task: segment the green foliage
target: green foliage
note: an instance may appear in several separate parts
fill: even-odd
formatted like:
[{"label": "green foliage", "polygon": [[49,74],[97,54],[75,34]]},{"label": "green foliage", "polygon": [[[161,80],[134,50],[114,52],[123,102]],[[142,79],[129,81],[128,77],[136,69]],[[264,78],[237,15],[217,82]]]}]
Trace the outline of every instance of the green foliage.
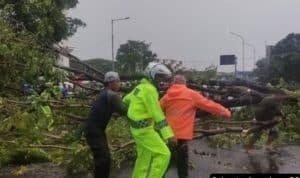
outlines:
[{"label": "green foliage", "polygon": [[0,20],[0,64],[1,62],[0,69],[3,73],[0,78],[0,90],[3,91],[7,88],[14,88],[19,89],[21,84],[26,82],[35,83],[40,75],[49,78],[53,77],[54,75],[52,68],[54,61],[54,56],[51,54],[41,49],[34,40],[32,40],[28,34],[24,32],[14,33],[10,26],[4,22]]},{"label": "green foliage", "polygon": [[279,77],[280,79],[280,74],[277,69],[277,68],[274,63],[270,63],[268,59],[264,58],[260,60],[256,63],[257,68],[254,69],[254,72],[257,77],[258,77],[259,81],[264,82],[269,82],[273,84],[278,82]]},{"label": "green foliage", "polygon": [[98,70],[103,72],[107,72],[112,70],[112,61],[110,60],[102,59],[98,58],[100,59],[93,59],[85,60],[84,62],[88,64]]},{"label": "green foliage", "polygon": [[[239,144],[245,144],[247,140],[248,139],[243,138],[241,135],[229,133],[225,133],[227,134],[217,135],[209,137],[208,142],[211,147],[222,148],[226,148],[230,149],[233,146]],[[254,111],[252,107],[250,106],[251,107],[247,107],[241,108],[241,109],[234,112],[233,111],[232,120],[235,121],[248,121],[253,119],[254,117]]]},{"label": "green foliage", "polygon": [[210,66],[201,71],[192,70],[186,71],[179,71],[178,74],[180,74],[184,75],[187,79],[188,80],[198,82],[204,82],[216,77],[217,71],[217,67],[215,66]]},{"label": "green foliage", "polygon": [[78,0],[69,0],[65,1],[59,0],[24,0],[20,1],[16,0],[3,0],[0,5],[2,10],[1,13],[2,17],[10,23],[17,31],[26,29],[27,30],[36,36],[38,40],[43,44],[50,44],[57,43],[66,38],[73,35],[77,30],[78,27],[85,25],[81,20],[74,18],[67,17],[63,11],[70,8],[74,8],[78,2]]},{"label": "green foliage", "polygon": [[242,121],[251,120],[255,118],[254,111],[254,110],[253,106],[250,106],[242,108],[241,109],[233,113],[232,119],[238,121]]},{"label": "green foliage", "polygon": [[26,112],[22,113],[18,112],[16,112],[15,115],[9,117],[5,119],[1,122],[0,129],[0,133],[4,133],[9,132],[9,131],[14,129],[19,130],[27,129],[31,124],[33,120],[31,119],[33,118],[32,115]]},{"label": "green foliage", "polygon": [[[78,123],[67,117],[63,114],[64,112],[76,115],[87,116],[89,109],[83,107],[78,109],[63,107],[56,110],[51,107],[51,100],[61,101],[61,93],[57,85],[57,82],[64,80],[64,74],[58,70],[54,70],[53,66],[56,61],[57,55],[49,48],[53,45],[73,35],[78,28],[85,25],[81,20],[73,18],[67,17],[65,11],[76,6],[79,0],[1,0],[0,5],[0,69],[2,73],[0,80],[0,152],[0,167],[10,164],[28,164],[38,162],[52,161],[66,166],[71,173],[85,172],[91,170],[91,154],[82,136],[82,130]],[[29,84],[33,86],[34,94],[28,97],[19,97],[23,92],[23,84]],[[65,105],[82,103],[86,104],[90,102],[82,99],[64,99]]]},{"label": "green foliage", "polygon": [[285,117],[286,126],[282,125],[281,129],[290,132],[294,132],[298,134],[300,134],[300,103],[297,104],[299,105],[290,106],[292,105],[287,105],[283,106],[283,107],[282,111]]},{"label": "green foliage", "polygon": [[48,154],[43,150],[41,149],[29,149],[19,148],[10,153],[10,160],[6,163],[10,164],[21,165],[27,164],[34,163],[48,162],[49,160]]},{"label": "green foliage", "polygon": [[290,33],[292,34],[289,34],[283,39],[278,42],[274,48],[274,50],[272,50],[272,54],[277,55],[278,55],[286,53],[290,53],[299,52],[300,44],[300,34]]},{"label": "green foliage", "polygon": [[126,44],[122,44],[118,50],[116,58],[118,67],[121,72],[128,75],[128,74],[131,75],[137,72],[141,72],[147,66],[149,62],[153,61],[156,59],[157,55],[150,50],[150,45],[152,44],[148,44],[143,41],[135,41],[129,40]]},{"label": "green foliage", "polygon": [[[9,164],[26,164],[38,162],[51,161],[66,167],[70,174],[78,174],[91,172],[93,165],[91,152],[83,136],[83,123],[78,125],[69,118],[59,112],[55,109],[51,108],[50,112],[46,109],[50,105],[49,101],[53,100],[56,96],[51,94],[53,89],[49,83],[47,90],[39,95],[37,94],[27,98],[26,100],[19,103],[29,103],[24,106],[11,107],[12,103],[7,102],[6,98],[1,98],[2,103],[0,109],[4,108],[9,110],[13,108],[14,112],[7,117],[0,117],[0,167]],[[132,159],[135,154],[132,146],[130,146],[118,149],[119,146],[124,144],[131,140],[128,124],[126,118],[119,118],[117,119],[112,119],[107,128],[107,133],[110,147],[112,151],[113,167],[118,169],[124,162],[128,163],[128,159]],[[75,109],[66,107],[58,110],[80,116],[87,116],[89,111],[88,107]],[[87,102],[81,99],[69,98],[71,99],[64,99],[64,104],[68,104],[72,105]],[[46,145],[46,147],[40,147],[39,145]],[[54,145],[59,147],[50,147]]]},{"label": "green foliage", "polygon": [[260,81],[265,82],[270,82],[276,84],[278,83],[280,78],[282,78],[289,83],[291,81],[300,82],[299,74],[300,75],[299,69],[300,67],[300,34],[296,34],[292,33],[285,38],[278,42],[275,46],[272,51],[272,55],[270,59],[263,59],[257,62],[257,67],[254,71],[258,77]]},{"label": "green foliage", "polygon": [[[278,145],[286,143],[299,144],[300,142],[300,103],[297,105],[283,105],[281,110],[284,116],[284,121],[279,124],[279,138],[274,143]],[[231,148],[231,146],[238,144],[243,144],[247,143],[248,139],[246,139],[236,134],[223,134],[209,137],[208,141],[209,141],[210,146],[214,147],[223,148]],[[253,108],[252,110],[251,107],[246,107],[234,113],[232,119],[237,121],[250,120],[254,118]],[[261,138],[257,142],[258,145],[263,145],[266,143],[268,136],[268,130],[264,130]]]},{"label": "green foliage", "polygon": [[[125,117],[124,118],[122,117],[123,118],[112,119],[109,124],[107,130],[107,137],[109,141],[110,145],[121,145],[128,142],[132,139],[131,134],[129,130],[129,126],[127,121]],[[131,163],[127,160],[133,160],[135,153],[133,147],[127,147],[114,151],[112,151],[112,158],[114,163],[114,167],[116,168],[120,168],[122,164],[122,163],[126,162],[126,164],[130,164]]]},{"label": "green foliage", "polygon": [[88,146],[86,145],[77,144],[72,147],[76,149],[74,151],[70,152],[69,158],[71,158],[67,163],[67,171],[71,174],[78,174],[87,173],[92,170],[93,170],[93,160],[92,155]]},{"label": "green foliage", "polygon": [[0,168],[8,164],[10,159],[9,155],[9,151],[6,149],[2,149],[1,147],[0,152]]},{"label": "green foliage", "polygon": [[78,2],[77,0],[70,0],[66,1],[58,0],[24,0],[20,1],[14,0],[2,0],[0,4],[0,69],[3,74],[0,78],[0,95],[8,95],[11,93],[21,93],[23,84],[32,84],[37,91],[40,84],[38,78],[42,77],[46,80],[42,82],[52,81],[56,82],[62,79],[62,74],[56,70],[53,70],[53,65],[56,61],[57,56],[49,47],[56,43],[73,35],[76,31],[78,27],[86,25],[78,19],[74,19],[66,16],[64,10],[75,7]]},{"label": "green foliage", "polygon": [[241,135],[231,134],[221,134],[223,135],[218,135],[210,137],[208,139],[209,146],[216,148],[225,148],[229,149],[233,146],[238,144],[245,143],[245,139],[240,136]]},{"label": "green foliage", "polygon": [[32,148],[34,149],[24,148],[13,148],[12,146],[12,148],[8,150],[6,149],[0,149],[0,168],[2,167],[10,164],[19,165],[34,163],[37,163],[48,162],[49,160],[48,154],[43,150],[41,149]]},{"label": "green foliage", "polygon": [[284,116],[284,123],[279,125],[280,131],[280,136],[277,142],[278,143],[286,143],[299,144],[300,142],[300,103],[297,104],[299,105],[284,105],[282,108],[282,112]]}]

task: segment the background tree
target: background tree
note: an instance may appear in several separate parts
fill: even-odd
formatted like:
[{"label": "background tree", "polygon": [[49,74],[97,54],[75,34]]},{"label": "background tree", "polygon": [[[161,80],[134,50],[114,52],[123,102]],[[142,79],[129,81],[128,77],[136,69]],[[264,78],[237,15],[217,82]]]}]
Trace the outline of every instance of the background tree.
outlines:
[{"label": "background tree", "polygon": [[69,9],[75,7],[79,0],[21,0],[23,1],[15,0],[2,0],[0,4],[1,14],[2,19],[4,19],[16,30],[20,31],[25,29],[29,32],[33,33],[38,40],[42,43],[50,44],[57,43],[64,39],[66,39],[76,33],[78,27],[86,25],[79,19],[75,18],[67,17],[65,12]]},{"label": "background tree", "polygon": [[28,83],[34,85],[38,81],[38,77],[43,76],[46,81],[59,79],[58,72],[53,70],[53,65],[57,57],[56,55],[49,47],[69,37],[75,33],[78,27],[85,25],[81,20],[68,17],[65,15],[65,11],[76,6],[78,0],[21,0],[1,0],[0,5],[0,69],[2,73],[0,77],[0,88],[1,94],[7,94],[13,90],[20,91],[23,84]]},{"label": "background tree", "polygon": [[265,82],[271,82],[276,85],[281,77],[286,81],[290,82],[294,81],[295,82],[300,82],[300,45],[300,34],[296,34],[292,33],[285,38],[278,42],[275,46],[272,51],[272,55],[270,59],[262,59],[257,62],[257,67],[254,71],[258,77],[260,81]]},{"label": "background tree", "polygon": [[280,74],[278,73],[277,68],[273,65],[275,65],[274,63],[270,63],[270,60],[265,58],[264,58],[260,60],[256,63],[257,68],[254,69],[255,74],[258,78],[260,82],[265,82],[263,83],[269,82],[274,84],[277,83],[279,78],[280,78]]},{"label": "background tree", "polygon": [[125,73],[130,75],[141,71],[146,67],[149,62],[154,61],[157,57],[157,55],[151,51],[150,47],[151,45],[150,43],[146,43],[143,41],[133,41],[129,40],[126,44],[122,44],[118,50],[116,58],[118,67],[122,73]]},{"label": "background tree", "polygon": [[217,74],[217,67],[212,65],[208,67],[201,71],[193,69],[185,70],[176,72],[176,73],[184,75],[187,79],[188,81],[193,82],[197,82],[201,83],[202,82],[206,82],[210,80],[211,79],[215,78]]},{"label": "background tree", "polygon": [[10,26],[0,21],[0,69],[2,73],[0,77],[0,88],[1,94],[7,94],[13,91],[21,90],[22,84],[29,83],[34,85],[38,80],[39,75],[49,79],[55,76],[55,72],[53,71],[53,67],[55,56],[51,52],[41,49],[39,45],[34,41],[28,33],[22,32],[14,33],[10,27]]}]

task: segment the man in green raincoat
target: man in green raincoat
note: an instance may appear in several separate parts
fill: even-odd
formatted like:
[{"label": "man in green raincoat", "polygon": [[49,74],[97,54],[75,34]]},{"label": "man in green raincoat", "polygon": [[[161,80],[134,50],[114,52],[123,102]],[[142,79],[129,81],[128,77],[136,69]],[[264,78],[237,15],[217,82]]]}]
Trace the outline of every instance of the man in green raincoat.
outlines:
[{"label": "man in green raincoat", "polygon": [[131,132],[136,144],[137,153],[137,157],[133,171],[132,178],[162,178],[164,175],[170,160],[170,152],[166,144],[167,141],[173,140],[174,136],[172,130],[168,125],[159,103],[159,95],[156,86],[162,81],[171,77],[171,73],[169,69],[162,64],[152,62],[146,67],[145,72],[147,78],[142,79],[132,92],[125,96],[123,100],[128,106],[128,114]]}]

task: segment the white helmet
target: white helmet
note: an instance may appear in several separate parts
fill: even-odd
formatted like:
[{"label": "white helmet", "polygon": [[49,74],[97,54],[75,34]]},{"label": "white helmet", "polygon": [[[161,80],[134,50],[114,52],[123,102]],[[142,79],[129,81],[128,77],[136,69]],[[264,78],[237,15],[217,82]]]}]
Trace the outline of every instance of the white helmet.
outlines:
[{"label": "white helmet", "polygon": [[145,73],[150,79],[154,80],[156,76],[156,75],[160,74],[161,75],[165,75],[171,77],[171,73],[172,74],[170,70],[163,64],[154,62],[150,62],[147,67],[146,66],[144,73],[145,71]]}]

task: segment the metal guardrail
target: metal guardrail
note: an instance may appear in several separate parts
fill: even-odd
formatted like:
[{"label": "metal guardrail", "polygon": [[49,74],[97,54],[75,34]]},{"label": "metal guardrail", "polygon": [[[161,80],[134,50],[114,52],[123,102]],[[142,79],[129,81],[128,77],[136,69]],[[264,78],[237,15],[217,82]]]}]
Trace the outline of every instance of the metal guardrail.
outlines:
[{"label": "metal guardrail", "polygon": [[60,66],[56,66],[64,70],[67,70],[75,73],[80,74],[86,75],[86,77],[96,81],[103,82],[104,78],[104,73],[85,63],[77,57],[67,52],[61,47],[57,47],[53,48],[53,50],[60,55],[64,56],[68,58],[71,65],[76,67],[70,67]]}]

